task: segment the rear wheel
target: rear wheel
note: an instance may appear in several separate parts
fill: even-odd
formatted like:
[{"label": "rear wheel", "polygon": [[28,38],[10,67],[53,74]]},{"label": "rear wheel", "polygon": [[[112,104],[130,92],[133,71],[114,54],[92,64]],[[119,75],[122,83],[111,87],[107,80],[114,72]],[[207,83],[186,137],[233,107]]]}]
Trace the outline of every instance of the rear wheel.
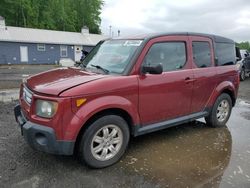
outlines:
[{"label": "rear wheel", "polygon": [[119,116],[115,115],[108,115],[102,117],[98,119],[90,125],[84,133],[81,140],[79,147],[79,152],[80,160],[85,163],[89,166],[93,168],[101,168],[109,166],[117,162],[121,158],[125,151],[127,147],[129,139],[129,129],[127,124],[125,120]]},{"label": "rear wheel", "polygon": [[212,127],[219,127],[224,126],[227,122],[231,114],[232,106],[232,102],[231,98],[228,94],[224,93],[220,95],[215,102],[210,113],[208,117],[205,118],[207,124]]},{"label": "rear wheel", "polygon": [[244,67],[242,67],[240,74],[240,80],[243,81],[246,79],[246,72]]}]

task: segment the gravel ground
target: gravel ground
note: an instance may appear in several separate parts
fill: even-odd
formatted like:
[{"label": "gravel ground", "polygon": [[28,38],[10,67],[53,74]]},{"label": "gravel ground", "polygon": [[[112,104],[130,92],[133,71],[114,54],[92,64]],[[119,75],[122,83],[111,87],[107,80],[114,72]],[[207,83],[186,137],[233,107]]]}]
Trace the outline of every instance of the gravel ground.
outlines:
[{"label": "gravel ground", "polygon": [[207,187],[221,187],[225,188],[234,187],[250,187],[250,140],[249,135],[250,129],[249,125],[250,121],[250,104],[240,99],[233,111],[233,112],[227,127],[217,128],[208,128],[202,120],[142,136],[132,139],[127,152],[120,162],[108,168],[96,170],[90,169],[84,165],[79,163],[76,157],[56,156],[36,151],[30,148],[24,140],[20,133],[20,129],[15,122],[13,114],[13,108],[17,102],[0,103],[0,178],[0,187],[110,187]]},{"label": "gravel ground", "polygon": [[15,122],[13,114],[13,108],[18,101],[12,101],[14,102],[0,103],[0,162],[0,187],[72,187],[110,187],[112,184],[116,186],[125,185],[122,187],[133,187],[134,185],[138,185],[148,187],[153,187],[152,183],[145,182],[142,177],[132,176],[128,174],[124,174],[123,170],[119,169],[115,166],[102,170],[92,170],[81,164],[78,161],[75,157],[55,156],[40,152],[35,151],[28,146],[21,135],[19,128]]}]

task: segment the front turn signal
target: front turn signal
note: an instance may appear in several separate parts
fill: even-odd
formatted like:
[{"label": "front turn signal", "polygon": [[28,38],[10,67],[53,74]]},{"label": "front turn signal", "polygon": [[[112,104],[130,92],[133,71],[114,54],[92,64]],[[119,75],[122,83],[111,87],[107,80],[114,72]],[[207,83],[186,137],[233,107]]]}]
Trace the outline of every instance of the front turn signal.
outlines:
[{"label": "front turn signal", "polygon": [[81,99],[77,99],[76,102],[76,106],[79,107],[83,105],[87,100],[86,98],[79,98]]}]

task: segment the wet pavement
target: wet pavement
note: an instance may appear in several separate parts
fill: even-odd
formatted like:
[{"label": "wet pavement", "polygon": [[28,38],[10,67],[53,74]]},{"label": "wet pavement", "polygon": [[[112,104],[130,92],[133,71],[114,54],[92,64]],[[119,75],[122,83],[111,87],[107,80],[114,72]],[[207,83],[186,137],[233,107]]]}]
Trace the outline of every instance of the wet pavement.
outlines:
[{"label": "wet pavement", "polygon": [[[226,127],[216,128],[207,127],[203,119],[161,131],[131,139],[128,149],[121,161],[114,165],[105,169],[93,170],[79,163],[75,157],[56,156],[36,151],[30,148],[21,136],[19,128],[15,122],[13,114],[13,108],[17,102],[18,93],[18,89],[8,90],[8,85],[6,80],[0,81],[0,187],[92,187],[172,187],[176,188],[181,187],[228,188],[233,187],[246,188],[250,188],[250,83],[250,79],[240,83],[239,98]],[[20,70],[16,70],[19,75],[14,85],[19,85],[23,74],[28,74],[33,72],[20,72]],[[10,70],[3,70],[6,74]]]},{"label": "wet pavement", "polygon": [[145,179],[149,179],[156,185],[167,187],[250,187],[250,103],[239,100],[237,105],[233,110],[231,118],[226,127],[218,128],[211,128],[207,127],[203,120],[197,121],[174,128],[166,130],[134,139],[128,152],[124,160],[117,165],[123,168],[127,172],[134,174],[143,176]]},{"label": "wet pavement", "polygon": [[198,121],[146,135],[134,138],[130,142],[128,150],[120,162],[108,168],[99,170],[92,170],[81,164],[73,157],[54,156],[32,150],[24,141],[20,134],[20,130],[14,121],[12,110],[15,102],[1,103],[0,114],[0,179],[0,187],[67,187],[71,186],[78,187],[220,187],[224,188],[233,187],[250,187],[250,104],[242,100],[238,100],[236,107],[233,110],[232,115],[226,127],[216,128],[208,128],[202,118]]},{"label": "wet pavement", "polygon": [[0,65],[0,90],[3,89],[9,89],[18,88],[20,85],[23,79],[32,75],[38,73],[52,69],[58,67],[57,65]]},{"label": "wet pavement", "polygon": [[10,102],[18,99],[19,95],[19,89],[2,89],[4,90],[0,90],[0,102]]}]

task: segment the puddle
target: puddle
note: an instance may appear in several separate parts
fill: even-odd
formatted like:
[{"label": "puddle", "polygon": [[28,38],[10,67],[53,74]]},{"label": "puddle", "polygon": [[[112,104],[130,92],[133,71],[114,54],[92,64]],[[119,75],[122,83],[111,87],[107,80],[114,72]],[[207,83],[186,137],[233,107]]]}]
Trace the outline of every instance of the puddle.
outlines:
[{"label": "puddle", "polygon": [[[250,187],[250,139],[249,135],[250,131],[250,108],[250,104],[242,100],[238,100],[236,106],[233,110],[227,126],[219,128],[210,128],[205,124],[203,119],[186,124],[131,139],[128,149],[121,161],[114,165],[108,168],[95,170],[86,169],[75,162],[64,160],[60,161],[58,156],[54,157],[45,156],[40,153],[34,157],[26,158],[28,163],[35,164],[30,167],[23,168],[23,172],[30,170],[36,173],[39,168],[42,177],[48,174],[46,178],[31,177],[30,179],[22,178],[25,180],[14,185],[27,187],[34,184],[34,185],[47,183],[50,178],[54,176],[59,179],[54,184],[55,187],[62,187],[68,185],[82,187],[88,182],[97,187],[96,183],[101,186],[106,187],[110,187],[107,185],[114,185],[114,187],[202,187],[215,187]],[[12,96],[18,98],[18,90],[10,90],[6,91],[0,91],[0,101],[3,97],[6,100]],[[3,134],[0,138],[0,144],[7,137]],[[27,149],[27,154],[31,151]],[[45,168],[40,167],[45,166]]]},{"label": "puddle", "polygon": [[215,130],[205,126],[205,124],[198,121],[191,125],[190,124],[182,125],[178,127],[165,130],[160,133],[155,133],[139,137],[132,140],[128,151],[124,159],[119,164],[120,167],[124,169],[126,173],[131,174],[144,176],[144,178],[152,180],[155,184],[160,184],[160,186],[173,187],[195,187],[199,185],[211,187],[218,186],[225,170],[229,163],[232,146],[232,138],[230,132],[227,127],[220,128]]},{"label": "puddle", "polygon": [[[245,101],[241,99],[238,99],[237,102],[236,106],[240,107],[238,111],[238,112],[240,116],[241,117],[242,117],[247,120],[250,120],[250,110],[249,112],[250,107],[250,103],[249,101]],[[235,110],[235,108],[232,109]],[[238,118],[237,116],[236,118]]]},{"label": "puddle", "polygon": [[250,112],[241,112],[240,115],[247,120],[250,120]]},{"label": "puddle", "polygon": [[31,75],[25,74],[23,74],[22,77],[29,77]]},{"label": "puddle", "polygon": [[239,101],[237,101],[240,106],[250,107],[250,102],[239,99],[237,100]]},{"label": "puddle", "polygon": [[7,90],[0,90],[0,102],[10,102],[16,100],[18,100],[19,96],[19,89],[11,89]]}]

